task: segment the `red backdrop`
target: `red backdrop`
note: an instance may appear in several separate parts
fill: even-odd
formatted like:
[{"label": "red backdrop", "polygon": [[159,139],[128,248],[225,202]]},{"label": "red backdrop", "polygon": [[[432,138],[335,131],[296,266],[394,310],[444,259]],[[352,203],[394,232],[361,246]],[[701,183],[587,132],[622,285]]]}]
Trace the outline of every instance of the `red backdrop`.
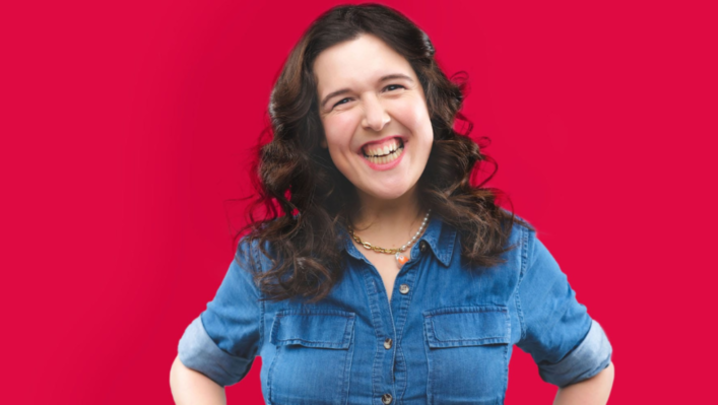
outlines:
[{"label": "red backdrop", "polygon": [[[0,151],[2,223],[2,404],[172,404],[168,374],[182,332],[211,300],[233,256],[229,222],[238,225],[243,205],[226,202],[249,192],[245,171],[250,149],[262,129],[271,85],[288,53],[310,21],[337,2],[158,1],[94,2],[12,2],[1,6]],[[613,344],[616,376],[610,404],[704,402],[715,395],[709,385],[717,359],[711,344],[716,327],[712,315],[716,269],[711,250],[715,246],[716,125],[716,10],[696,2],[607,1],[599,2],[554,1],[387,1],[423,27],[435,44],[438,60],[448,75],[466,70],[472,87],[463,112],[475,123],[474,136],[489,136],[493,142],[486,152],[498,161],[500,169],[490,184],[509,193],[517,213],[534,223],[592,317],[601,323]],[[556,389],[540,380],[531,357],[517,349],[511,361],[507,404],[550,404]],[[228,389],[229,403],[262,404],[258,359],[246,379]]]}]

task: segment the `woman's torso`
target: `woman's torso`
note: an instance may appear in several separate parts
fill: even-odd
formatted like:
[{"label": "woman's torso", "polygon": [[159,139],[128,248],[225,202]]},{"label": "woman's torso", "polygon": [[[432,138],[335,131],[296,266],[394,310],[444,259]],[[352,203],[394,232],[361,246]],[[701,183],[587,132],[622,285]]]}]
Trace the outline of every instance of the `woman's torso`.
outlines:
[{"label": "woman's torso", "polygon": [[[261,376],[263,392],[268,404],[336,404],[403,403],[502,404],[508,381],[508,365],[513,343],[518,341],[520,334],[514,296],[519,277],[520,247],[506,254],[507,263],[488,269],[469,271],[461,260],[456,231],[434,218],[418,243],[411,248],[411,259],[397,272],[383,266],[381,272],[351,243],[347,244],[344,276],[327,298],[318,304],[307,305],[295,300],[264,304],[265,341],[258,353],[263,361]],[[394,285],[390,301],[384,285]],[[520,229],[509,243],[519,242]]]}]

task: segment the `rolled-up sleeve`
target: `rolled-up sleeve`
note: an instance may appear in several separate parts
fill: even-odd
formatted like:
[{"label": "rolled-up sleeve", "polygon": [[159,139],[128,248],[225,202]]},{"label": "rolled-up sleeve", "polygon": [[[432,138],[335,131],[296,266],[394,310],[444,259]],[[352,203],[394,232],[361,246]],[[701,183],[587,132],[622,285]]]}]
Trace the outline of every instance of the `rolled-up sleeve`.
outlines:
[{"label": "rolled-up sleeve", "polygon": [[544,245],[536,236],[534,231],[528,230],[518,291],[517,304],[521,326],[521,337],[517,345],[524,351],[530,354],[538,367],[540,377],[545,381],[559,387],[564,387],[592,377],[610,365],[612,353],[612,347],[601,325],[590,317],[585,306],[577,301],[575,292],[568,283],[567,277]]},{"label": "rolled-up sleeve", "polygon": [[250,255],[256,254],[246,241],[242,240],[239,245],[235,256],[213,300],[207,304],[207,309],[191,322],[180,339],[178,347],[178,355],[181,362],[187,367],[198,371],[223,387],[237,383],[247,374],[260,347],[262,335],[262,314],[258,288],[252,280]]}]

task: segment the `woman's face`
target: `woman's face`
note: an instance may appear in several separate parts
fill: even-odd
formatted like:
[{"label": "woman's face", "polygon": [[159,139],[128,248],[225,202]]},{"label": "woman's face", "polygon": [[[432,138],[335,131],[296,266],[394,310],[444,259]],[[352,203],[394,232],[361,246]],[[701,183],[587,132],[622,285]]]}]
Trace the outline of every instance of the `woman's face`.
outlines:
[{"label": "woman's face", "polygon": [[433,142],[433,131],[422,86],[408,61],[378,38],[372,35],[362,34],[358,38],[335,45],[320,53],[314,63],[314,70],[318,84],[319,113],[326,137],[321,143],[328,151],[338,170],[362,192],[375,198],[388,200],[400,197],[415,186],[426,166]]}]

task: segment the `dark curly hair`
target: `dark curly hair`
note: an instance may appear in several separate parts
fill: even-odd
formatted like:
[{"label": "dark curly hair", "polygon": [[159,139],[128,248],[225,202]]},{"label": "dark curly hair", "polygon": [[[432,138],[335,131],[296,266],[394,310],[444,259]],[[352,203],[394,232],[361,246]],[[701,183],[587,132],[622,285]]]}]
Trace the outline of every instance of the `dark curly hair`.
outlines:
[{"label": "dark curly hair", "polygon": [[[337,226],[348,228],[358,201],[355,187],[334,165],[327,149],[319,147],[324,134],[318,111],[317,88],[312,65],[319,54],[333,45],[354,39],[361,34],[373,34],[410,62],[423,88],[434,133],[434,140],[428,162],[418,184],[421,209],[431,208],[434,215],[458,230],[462,246],[462,258],[472,265],[490,267],[504,261],[500,256],[515,246],[505,247],[514,223],[531,226],[498,205],[497,197],[507,197],[497,189],[481,187],[496,173],[498,165],[481,151],[490,141],[482,137],[478,144],[468,137],[473,125],[460,112],[466,88],[466,76],[460,73],[453,82],[447,78],[434,59],[434,47],[425,32],[396,10],[378,4],[338,5],[324,13],[311,24],[289,55],[271,93],[269,115],[271,122],[263,134],[272,136],[266,145],[260,140],[252,173],[256,194],[248,208],[249,222],[236,236],[250,228],[245,240],[250,243],[257,241],[261,250],[273,263],[273,268],[255,272],[254,278],[266,299],[277,301],[300,296],[315,302],[327,296],[342,274],[342,256],[338,247],[346,241],[346,234],[338,232]],[[472,173],[478,173],[480,164],[485,161],[495,168],[484,182],[472,186]],[[457,118],[465,122],[463,134],[454,130],[454,122]],[[254,217],[258,210],[264,213],[261,218]]]}]

